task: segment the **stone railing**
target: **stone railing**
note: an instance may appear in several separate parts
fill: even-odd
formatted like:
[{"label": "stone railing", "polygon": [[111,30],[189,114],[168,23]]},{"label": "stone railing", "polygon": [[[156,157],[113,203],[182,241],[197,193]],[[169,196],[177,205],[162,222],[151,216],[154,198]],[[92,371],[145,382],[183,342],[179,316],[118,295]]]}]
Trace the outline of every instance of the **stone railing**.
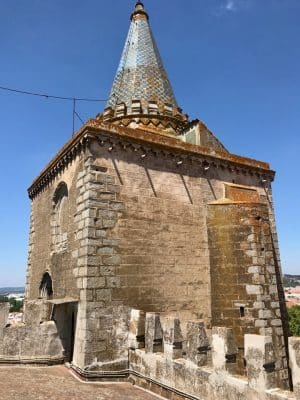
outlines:
[{"label": "stone railing", "polygon": [[140,115],[144,114],[149,116],[155,116],[159,115],[167,117],[176,118],[182,121],[187,121],[188,117],[182,114],[182,110],[178,107],[174,107],[166,103],[164,104],[158,104],[156,101],[144,102],[143,103],[139,100],[132,100],[131,107],[127,107],[125,103],[120,103],[116,105],[115,109],[109,107],[104,110],[103,117],[104,120],[110,120],[114,118],[126,117],[134,115]]},{"label": "stone railing", "polygon": [[221,399],[276,400],[300,399],[300,338],[290,338],[290,363],[294,385],[294,392],[280,390],[276,385],[275,360],[272,337],[259,335],[245,335],[245,376],[236,375],[238,349],[234,340],[232,329],[223,327],[215,327],[208,333],[203,320],[183,320],[179,317],[170,315],[132,310],[129,337],[129,364],[131,372],[131,378],[137,385],[141,385],[167,398],[217,400]]}]

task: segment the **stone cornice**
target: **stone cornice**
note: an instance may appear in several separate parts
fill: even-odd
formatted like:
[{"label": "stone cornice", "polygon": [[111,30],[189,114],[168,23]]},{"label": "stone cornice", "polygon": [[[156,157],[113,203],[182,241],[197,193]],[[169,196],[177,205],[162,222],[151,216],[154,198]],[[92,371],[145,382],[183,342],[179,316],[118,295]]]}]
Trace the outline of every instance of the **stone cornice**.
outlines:
[{"label": "stone cornice", "polygon": [[88,135],[85,134],[87,124],[85,124],[62,148],[52,160],[48,164],[41,172],[29,188],[28,193],[31,200],[58,175],[85,147],[87,143],[88,139]]},{"label": "stone cornice", "polygon": [[112,150],[114,146],[121,145],[124,149],[132,144],[136,151],[138,147],[146,151],[150,150],[155,152],[160,151],[169,157],[173,157],[175,161],[178,165],[186,161],[195,161],[200,162],[204,170],[211,168],[227,168],[238,173],[256,175],[268,181],[273,181],[275,173],[270,168],[268,163],[263,162],[208,148],[183,142],[179,139],[165,134],[159,134],[140,129],[135,129],[118,126],[110,123],[97,121],[96,119],[90,119],[66,144],[33,182],[28,190],[29,196],[32,199],[44,188],[79,154],[83,151],[91,140],[96,140],[100,141],[102,145],[107,145]]},{"label": "stone cornice", "polygon": [[171,127],[176,134],[180,134],[185,128],[187,128],[189,123],[181,118],[181,114],[177,116],[179,117],[162,115],[156,114],[158,115],[136,114],[132,115],[128,115],[119,117],[115,117],[107,121],[103,120],[103,122],[114,123],[114,125],[124,126],[125,127],[129,126],[131,122],[135,121],[135,124],[139,125],[139,128],[147,130],[147,127],[150,127],[149,130],[151,130],[151,124],[159,130],[159,131],[163,131],[164,128]]}]

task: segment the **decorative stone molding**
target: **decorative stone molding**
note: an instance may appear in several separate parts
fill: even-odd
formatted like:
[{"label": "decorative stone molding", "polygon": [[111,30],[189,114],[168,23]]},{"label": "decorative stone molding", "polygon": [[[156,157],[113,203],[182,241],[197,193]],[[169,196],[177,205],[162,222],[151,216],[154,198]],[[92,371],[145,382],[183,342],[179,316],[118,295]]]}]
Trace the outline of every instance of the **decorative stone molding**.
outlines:
[{"label": "decorative stone molding", "polygon": [[269,169],[269,164],[247,158],[237,156],[233,154],[224,152],[186,143],[171,136],[138,129],[127,128],[93,119],[90,119],[82,128],[64,147],[42,172],[28,190],[29,196],[32,199],[41,191],[46,187],[75,159],[80,153],[84,152],[91,141],[96,139],[102,145],[107,147],[111,152],[116,145],[121,149],[126,150],[138,151],[140,149],[174,161],[178,166],[184,163],[194,163],[198,165],[200,170],[209,176],[212,170],[227,170],[239,174],[254,176],[267,187],[274,178],[275,172]]},{"label": "decorative stone molding", "polygon": [[41,173],[34,181],[28,190],[29,197],[32,199],[40,192],[44,190],[44,188],[48,187],[61,172],[79,155],[85,150],[87,145],[89,141],[89,136],[85,133],[86,124],[74,137],[72,137],[69,141],[46,167]]},{"label": "decorative stone molding", "polygon": [[155,101],[143,102],[139,100],[132,100],[130,107],[127,107],[125,103],[118,103],[115,108],[109,107],[105,109],[102,115],[99,115],[98,119],[121,126],[130,126],[134,121],[134,124],[142,129],[144,128],[151,129],[162,131],[171,129],[170,133],[172,132],[176,135],[180,135],[189,125],[188,116],[183,114],[181,109],[166,103],[165,104],[161,104]]}]

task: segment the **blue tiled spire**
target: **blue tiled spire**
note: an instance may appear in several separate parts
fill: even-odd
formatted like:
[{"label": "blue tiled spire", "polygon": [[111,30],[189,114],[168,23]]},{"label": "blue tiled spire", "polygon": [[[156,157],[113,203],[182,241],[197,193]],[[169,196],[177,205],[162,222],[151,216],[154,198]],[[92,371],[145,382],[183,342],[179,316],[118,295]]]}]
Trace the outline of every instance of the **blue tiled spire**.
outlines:
[{"label": "blue tiled spire", "polygon": [[173,108],[177,107],[177,103],[172,88],[165,70],[149,24],[149,17],[142,4],[139,0],[135,5],[135,9],[131,17],[131,24],[117,72],[108,101],[107,106],[115,109],[117,104],[125,103],[126,107],[130,108],[133,100],[140,100],[143,108],[151,101],[156,103],[160,106],[167,103]]}]

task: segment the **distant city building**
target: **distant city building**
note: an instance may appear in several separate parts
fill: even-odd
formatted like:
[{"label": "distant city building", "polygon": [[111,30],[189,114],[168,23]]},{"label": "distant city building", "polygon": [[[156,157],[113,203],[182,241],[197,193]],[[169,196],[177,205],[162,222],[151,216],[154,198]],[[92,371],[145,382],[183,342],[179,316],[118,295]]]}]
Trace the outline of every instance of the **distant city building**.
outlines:
[{"label": "distant city building", "polygon": [[296,305],[300,305],[300,286],[295,286],[297,287],[287,287],[283,290],[285,291],[286,304],[288,308],[292,307]]},{"label": "distant city building", "polygon": [[[300,391],[299,341],[290,339],[290,354],[288,350],[289,333],[273,207],[271,185],[275,175],[267,163],[231,154],[200,120],[191,121],[178,105],[149,25],[149,17],[142,3],[138,1],[132,14],[129,32],[107,105],[103,112],[91,119],[71,138],[34,181],[29,190],[31,206],[29,255],[23,324],[1,330],[0,352],[2,360],[51,363],[68,361],[76,372],[86,379],[118,381],[127,379],[171,399],[296,399]],[[185,57],[187,63],[192,63],[191,56],[183,52],[177,57]],[[7,309],[3,307],[0,322],[4,322]],[[288,390],[294,378],[294,395]]]},{"label": "distant city building", "polygon": [[25,294],[15,293],[10,293],[5,296],[9,299],[15,298],[18,301],[23,301],[24,299]]}]

